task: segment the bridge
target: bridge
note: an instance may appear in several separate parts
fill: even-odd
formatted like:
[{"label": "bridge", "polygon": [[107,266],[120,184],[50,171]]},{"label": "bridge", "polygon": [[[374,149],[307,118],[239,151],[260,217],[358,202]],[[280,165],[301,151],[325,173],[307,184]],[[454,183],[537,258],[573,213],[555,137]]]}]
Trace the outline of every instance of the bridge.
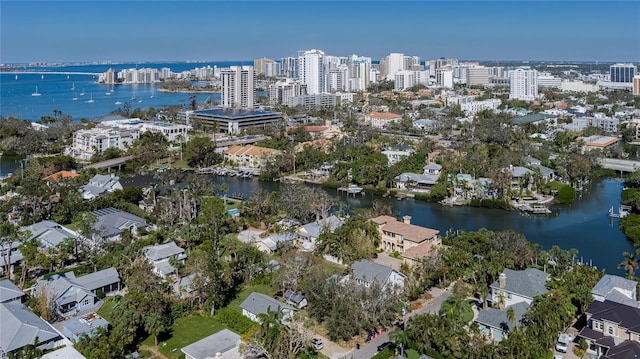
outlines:
[{"label": "bridge", "polygon": [[236,145],[253,144],[265,139],[269,138],[268,136],[258,135],[254,135],[250,136],[247,136],[235,138],[228,138],[220,139],[216,140],[216,147],[230,147]]},{"label": "bridge", "polygon": [[120,169],[122,165],[133,158],[133,156],[124,156],[126,157],[121,157],[99,162],[93,164],[87,165],[84,168],[110,169],[116,167]]},{"label": "bridge", "polygon": [[602,158],[597,161],[602,167],[607,169],[611,169],[622,172],[635,172],[636,170],[640,170],[640,161],[625,160],[619,159],[606,158]]},{"label": "bridge", "polygon": [[0,74],[11,74],[20,75],[25,74],[48,75],[81,75],[98,76],[102,74],[100,73],[84,72],[70,72],[50,71],[2,71]]}]

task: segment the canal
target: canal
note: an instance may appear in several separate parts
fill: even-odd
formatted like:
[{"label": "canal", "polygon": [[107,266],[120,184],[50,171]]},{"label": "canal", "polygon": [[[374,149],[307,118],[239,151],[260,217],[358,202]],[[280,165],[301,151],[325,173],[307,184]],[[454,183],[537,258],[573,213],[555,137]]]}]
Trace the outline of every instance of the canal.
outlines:
[{"label": "canal", "polygon": [[[591,183],[577,200],[569,205],[555,205],[551,207],[552,213],[548,215],[524,215],[517,211],[508,211],[469,207],[465,206],[449,207],[412,199],[397,200],[393,198],[376,198],[391,204],[394,212],[402,216],[410,214],[412,223],[422,226],[437,229],[443,234],[449,230],[461,230],[474,231],[483,228],[495,231],[511,229],[524,234],[529,241],[539,244],[548,251],[554,244],[564,249],[576,248],[579,252],[578,257],[611,274],[624,275],[624,271],[616,267],[622,260],[622,252],[635,250],[624,234],[618,229],[618,220],[610,220],[608,212],[613,205],[615,211],[619,208],[623,181],[615,179],[604,179]],[[214,181],[220,184],[225,182],[229,185],[230,191],[248,194],[259,188],[269,192],[278,190],[280,184],[249,179],[214,177]],[[354,196],[327,189],[328,193],[339,198],[351,208],[370,207],[374,197],[368,194]]]}]

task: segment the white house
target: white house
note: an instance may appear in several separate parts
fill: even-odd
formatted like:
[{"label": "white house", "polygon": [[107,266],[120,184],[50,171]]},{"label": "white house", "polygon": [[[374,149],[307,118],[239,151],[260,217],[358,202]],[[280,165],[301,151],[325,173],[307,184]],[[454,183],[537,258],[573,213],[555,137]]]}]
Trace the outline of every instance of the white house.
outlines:
[{"label": "white house", "polygon": [[528,304],[532,303],[535,296],[547,293],[546,283],[549,278],[549,274],[534,268],[528,268],[522,271],[517,271],[506,269],[499,275],[499,279],[490,285],[491,295],[489,299],[493,305],[500,306],[500,308],[504,308],[520,302],[524,302]]},{"label": "white house", "polygon": [[163,244],[144,247],[142,252],[145,257],[153,266],[153,272],[157,275],[164,279],[169,275],[175,273],[176,270],[170,262],[171,257],[179,262],[184,263],[186,259],[186,255],[184,250],[171,241]]},{"label": "white house", "polygon": [[295,309],[290,305],[282,303],[271,297],[257,292],[252,292],[240,305],[243,315],[255,322],[260,322],[259,315],[262,314],[266,314],[270,311],[281,311],[283,314],[283,319],[291,318]]},{"label": "white house", "polygon": [[119,177],[112,174],[108,175],[104,175],[96,174],[89,182],[88,184],[82,186],[81,189],[82,195],[84,199],[92,199],[102,194],[114,192],[116,190],[122,190],[123,188],[119,181]]}]

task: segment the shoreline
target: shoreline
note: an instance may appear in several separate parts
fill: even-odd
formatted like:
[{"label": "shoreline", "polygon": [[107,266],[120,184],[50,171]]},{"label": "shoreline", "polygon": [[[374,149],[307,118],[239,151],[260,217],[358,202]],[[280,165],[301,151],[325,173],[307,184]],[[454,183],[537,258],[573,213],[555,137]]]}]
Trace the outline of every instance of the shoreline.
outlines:
[{"label": "shoreline", "polygon": [[220,92],[221,91],[201,90],[171,90],[160,88],[155,89],[159,92],[168,93],[200,93],[215,94],[219,94]]}]

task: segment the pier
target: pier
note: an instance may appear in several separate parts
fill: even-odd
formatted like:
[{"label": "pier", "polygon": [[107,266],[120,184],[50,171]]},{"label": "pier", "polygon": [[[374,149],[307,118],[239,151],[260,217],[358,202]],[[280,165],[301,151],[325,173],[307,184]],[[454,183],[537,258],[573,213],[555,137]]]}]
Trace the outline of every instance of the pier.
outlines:
[{"label": "pier", "polygon": [[618,213],[615,213],[614,210],[613,206],[610,208],[609,213],[609,217],[612,218],[623,218],[627,216],[631,210],[631,206],[621,205],[618,210]]}]

